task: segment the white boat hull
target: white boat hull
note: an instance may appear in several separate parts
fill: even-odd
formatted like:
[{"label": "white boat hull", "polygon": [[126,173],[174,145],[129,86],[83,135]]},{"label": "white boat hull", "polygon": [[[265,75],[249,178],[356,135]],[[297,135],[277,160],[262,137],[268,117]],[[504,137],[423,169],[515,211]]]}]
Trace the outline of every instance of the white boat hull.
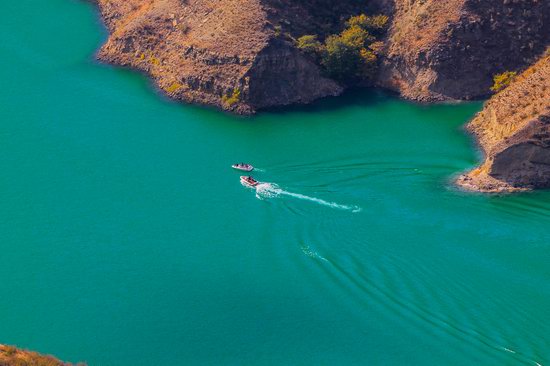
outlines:
[{"label": "white boat hull", "polygon": [[235,164],[231,166],[233,167],[231,168],[242,171],[249,172],[254,170],[254,167],[250,165],[245,165],[243,166]]}]

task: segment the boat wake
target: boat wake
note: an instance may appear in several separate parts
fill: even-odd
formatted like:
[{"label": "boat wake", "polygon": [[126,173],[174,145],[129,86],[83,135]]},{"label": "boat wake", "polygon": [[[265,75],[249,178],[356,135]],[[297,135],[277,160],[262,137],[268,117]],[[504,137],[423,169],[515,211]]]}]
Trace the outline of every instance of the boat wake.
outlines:
[{"label": "boat wake", "polygon": [[266,199],[273,198],[281,196],[287,196],[302,200],[313,202],[323,206],[335,209],[342,210],[350,211],[354,213],[358,213],[362,210],[360,207],[353,205],[345,205],[333,202],[326,201],[322,199],[301,194],[297,193],[290,192],[282,189],[277,185],[273,183],[262,182],[255,187],[256,191],[256,197],[261,200]]},{"label": "boat wake", "polygon": [[327,262],[329,262],[329,260],[324,257],[320,255],[315,251],[310,248],[309,246],[304,244],[301,247],[302,252],[307,256],[311,258],[316,259]]}]

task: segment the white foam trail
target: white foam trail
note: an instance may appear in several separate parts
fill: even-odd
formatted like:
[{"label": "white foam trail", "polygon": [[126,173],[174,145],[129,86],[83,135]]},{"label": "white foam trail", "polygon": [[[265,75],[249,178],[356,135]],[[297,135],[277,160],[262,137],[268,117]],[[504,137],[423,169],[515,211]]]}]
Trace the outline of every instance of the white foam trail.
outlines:
[{"label": "white foam trail", "polygon": [[301,248],[302,252],[307,256],[311,258],[318,259],[324,261],[329,262],[328,260],[320,255],[315,251],[311,249],[308,245],[303,245]]},{"label": "white foam trail", "polygon": [[501,348],[506,351],[514,354],[517,353],[517,352],[508,348],[504,347]]},{"label": "white foam trail", "polygon": [[287,195],[292,197],[317,203],[321,205],[336,209],[344,210],[348,210],[355,213],[361,211],[361,208],[356,206],[344,205],[333,202],[326,201],[321,199],[300,194],[285,191],[281,191],[281,194]]},{"label": "white foam trail", "polygon": [[352,211],[354,213],[360,212],[362,209],[357,206],[338,204],[338,203],[326,201],[315,197],[312,197],[301,194],[286,191],[279,188],[276,184],[268,183],[263,182],[256,186],[256,197],[259,199],[273,198],[282,195],[290,196],[295,198],[312,202],[328,207],[335,209]]},{"label": "white foam trail", "polygon": [[276,197],[280,195],[282,191],[276,184],[262,182],[255,187],[256,191],[256,196],[257,198],[262,200],[268,198],[272,198]]}]

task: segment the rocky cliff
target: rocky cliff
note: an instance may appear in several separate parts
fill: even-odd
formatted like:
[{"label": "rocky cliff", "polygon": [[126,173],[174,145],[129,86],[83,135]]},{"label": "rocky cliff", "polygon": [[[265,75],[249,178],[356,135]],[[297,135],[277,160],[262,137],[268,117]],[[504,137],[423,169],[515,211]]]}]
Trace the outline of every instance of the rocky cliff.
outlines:
[{"label": "rocky cliff", "polygon": [[477,138],[486,157],[485,162],[478,168],[459,178],[458,183],[465,188],[490,192],[524,190],[522,189],[550,187],[550,55],[547,55],[528,69],[513,81],[511,85],[490,99],[480,113],[469,123],[468,128]]},{"label": "rocky cliff", "polygon": [[397,91],[410,100],[429,101],[474,99],[489,95],[493,75],[509,70],[518,71],[531,64],[550,42],[550,0],[372,0],[368,1],[294,0],[96,0],[111,35],[98,54],[100,60],[145,71],[172,98],[197,103],[213,105],[241,113],[248,113],[266,107],[298,103],[307,103],[318,98],[341,93],[344,86],[324,76],[319,66],[295,48],[291,38],[307,34],[317,34],[322,40],[327,34],[339,32],[346,18],[364,12],[385,12],[393,21],[388,33],[381,71],[377,83],[381,86]]},{"label": "rocky cliff", "polygon": [[351,1],[334,4],[327,0],[298,1],[262,0],[95,0],[98,4],[105,23],[109,31],[109,37],[98,53],[98,58],[103,61],[140,70],[151,76],[158,87],[172,98],[195,103],[212,105],[239,113],[250,113],[258,109],[273,106],[310,102],[320,97],[337,95],[344,89],[334,81],[323,76],[319,67],[293,46],[292,35],[300,35],[312,30],[318,33],[330,32],[341,24],[341,18],[365,8]]},{"label": "rocky cliff", "polygon": [[507,71],[522,70],[531,64],[539,57],[550,42],[550,0],[393,0],[393,22],[387,39],[386,58],[379,79],[379,85],[398,91],[406,98],[421,101],[464,100],[480,98],[489,95],[493,75]]}]

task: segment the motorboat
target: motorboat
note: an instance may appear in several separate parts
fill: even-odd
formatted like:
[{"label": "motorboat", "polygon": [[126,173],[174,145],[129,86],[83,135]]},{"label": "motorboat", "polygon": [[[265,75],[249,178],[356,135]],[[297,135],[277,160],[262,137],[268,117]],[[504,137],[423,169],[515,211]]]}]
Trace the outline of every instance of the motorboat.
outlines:
[{"label": "motorboat", "polygon": [[233,163],[232,168],[237,170],[249,172],[255,169],[254,168],[252,165],[243,163],[237,163],[239,164],[234,164]]},{"label": "motorboat", "polygon": [[260,183],[252,177],[250,176],[241,176],[240,179],[241,183],[249,187],[255,187]]}]

